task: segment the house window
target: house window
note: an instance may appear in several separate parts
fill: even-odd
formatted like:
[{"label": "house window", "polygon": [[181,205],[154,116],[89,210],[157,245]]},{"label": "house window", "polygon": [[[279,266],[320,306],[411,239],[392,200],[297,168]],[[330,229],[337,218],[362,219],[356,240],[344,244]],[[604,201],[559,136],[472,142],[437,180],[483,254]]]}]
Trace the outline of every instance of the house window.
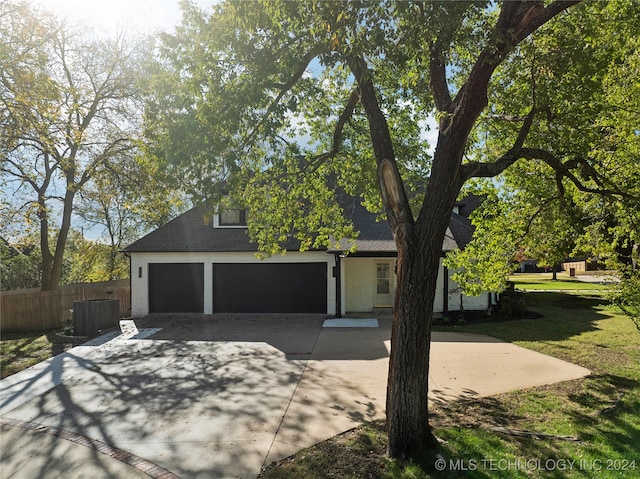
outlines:
[{"label": "house window", "polygon": [[377,266],[377,286],[376,290],[377,294],[389,294],[390,290],[390,268],[388,263],[378,263]]},{"label": "house window", "polygon": [[220,220],[219,222],[220,226],[246,226],[247,224],[246,220],[247,214],[246,210],[242,209],[228,209],[230,210],[225,210],[220,213]]}]

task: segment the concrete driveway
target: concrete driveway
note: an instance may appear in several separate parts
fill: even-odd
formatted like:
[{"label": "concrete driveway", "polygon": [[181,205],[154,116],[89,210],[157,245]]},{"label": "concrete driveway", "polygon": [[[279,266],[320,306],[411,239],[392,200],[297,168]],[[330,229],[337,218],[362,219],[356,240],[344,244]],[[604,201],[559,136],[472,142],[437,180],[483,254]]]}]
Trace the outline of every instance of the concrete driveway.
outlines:
[{"label": "concrete driveway", "polygon": [[[0,403],[1,478],[108,477],[255,478],[262,466],[367,421],[384,417],[384,410],[390,327],[390,319],[379,319],[379,327],[351,327],[323,328],[323,316],[162,315],[138,320],[125,334],[111,333],[1,381]],[[586,376],[589,370],[485,336],[437,332],[433,338],[430,381],[432,402],[487,395]]]}]

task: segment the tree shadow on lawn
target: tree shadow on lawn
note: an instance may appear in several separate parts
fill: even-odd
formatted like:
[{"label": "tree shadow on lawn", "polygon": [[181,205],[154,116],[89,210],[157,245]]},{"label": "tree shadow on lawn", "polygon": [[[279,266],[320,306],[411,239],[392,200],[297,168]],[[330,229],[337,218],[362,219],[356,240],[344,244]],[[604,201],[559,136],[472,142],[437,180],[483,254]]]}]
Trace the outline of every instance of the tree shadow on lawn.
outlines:
[{"label": "tree shadow on lawn", "polygon": [[495,317],[486,317],[482,320],[473,321],[460,327],[437,327],[436,330],[459,331],[492,335],[509,342],[522,341],[562,341],[586,332],[600,330],[596,323],[609,317],[597,308],[607,304],[603,298],[598,296],[560,293],[538,292],[524,293],[526,308],[538,314],[537,318],[515,317],[511,318]]},{"label": "tree shadow on lawn", "polygon": [[58,329],[54,330],[33,332],[2,332],[2,349],[0,357],[1,371],[0,379],[7,377],[25,368],[59,354],[69,349],[75,345],[62,341],[56,334],[61,330]]},{"label": "tree shadow on lawn", "polygon": [[638,469],[640,469],[640,419],[637,414],[640,409],[640,380],[609,374],[600,374],[591,376],[581,383],[582,389],[569,394],[568,399],[576,406],[567,413],[573,419],[571,420],[583,428],[581,439],[587,443],[589,448],[595,453],[602,449],[599,455],[611,459],[616,459],[610,455],[615,454],[621,459],[636,460]]}]

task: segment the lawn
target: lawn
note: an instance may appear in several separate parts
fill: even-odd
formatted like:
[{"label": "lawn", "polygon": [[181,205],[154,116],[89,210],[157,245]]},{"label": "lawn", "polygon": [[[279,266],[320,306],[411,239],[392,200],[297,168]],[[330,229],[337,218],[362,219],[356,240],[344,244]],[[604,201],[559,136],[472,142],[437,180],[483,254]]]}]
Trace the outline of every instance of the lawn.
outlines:
[{"label": "lawn", "polygon": [[3,378],[20,371],[58,354],[72,347],[72,344],[62,342],[56,335],[56,331],[47,331],[49,332],[21,333],[3,333],[0,342],[0,377]]},{"label": "lawn", "polygon": [[[603,291],[607,289],[606,285],[602,284],[582,281],[577,277],[571,277],[565,272],[557,273],[557,280],[552,280],[552,273],[518,274],[511,275],[509,279],[514,285],[516,290],[572,291]],[[601,275],[603,284],[611,279],[606,275]]]},{"label": "lawn", "polygon": [[302,477],[309,478],[443,478],[462,477],[485,478],[640,478],[640,334],[631,320],[607,304],[599,294],[547,292],[523,293],[527,308],[541,314],[541,318],[477,323],[438,329],[486,334],[587,367],[593,374],[587,378],[469,401],[443,404],[432,407],[431,423],[442,444],[439,457],[425,458],[421,466],[388,460],[384,455],[386,447],[383,423],[368,424],[327,441],[267,468],[260,477],[271,479]]}]

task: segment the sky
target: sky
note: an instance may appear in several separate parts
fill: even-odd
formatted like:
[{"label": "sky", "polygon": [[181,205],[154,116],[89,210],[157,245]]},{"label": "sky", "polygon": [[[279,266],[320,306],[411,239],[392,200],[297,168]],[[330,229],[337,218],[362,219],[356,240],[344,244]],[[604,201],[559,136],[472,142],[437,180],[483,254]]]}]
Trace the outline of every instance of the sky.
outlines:
[{"label": "sky", "polygon": [[[104,33],[123,30],[142,33],[152,33],[158,30],[171,31],[181,18],[179,0],[30,0],[33,5],[55,13],[62,17],[89,27],[97,33]],[[214,4],[217,0],[191,0],[206,11]]]}]

